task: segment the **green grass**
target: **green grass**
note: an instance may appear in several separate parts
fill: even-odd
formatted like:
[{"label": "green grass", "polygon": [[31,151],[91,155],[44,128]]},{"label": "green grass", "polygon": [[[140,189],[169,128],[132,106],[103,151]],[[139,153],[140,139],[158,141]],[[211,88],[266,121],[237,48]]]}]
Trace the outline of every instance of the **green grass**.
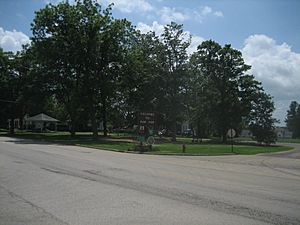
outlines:
[{"label": "green grass", "polygon": [[300,143],[300,138],[296,138],[290,139],[292,138],[288,139],[284,139],[280,138],[279,140],[278,138],[278,142],[289,143]]},{"label": "green grass", "polygon": [[[79,132],[75,137],[71,137],[68,132],[55,132],[43,133],[23,132],[19,131],[13,136],[17,137],[40,140],[55,143],[88,147],[99,149],[119,151],[133,151],[137,143],[129,139],[129,135],[124,138],[124,136],[113,135],[108,138],[105,138],[100,136],[95,139],[90,132]],[[186,144],[186,148],[185,155],[217,155],[232,154],[231,149],[231,145],[227,144],[220,144],[208,141],[209,142],[197,143],[191,143],[192,138],[179,137],[177,143],[170,143],[168,139],[164,139],[161,143],[153,145],[152,151],[145,153],[150,154],[178,154],[182,155],[182,143]],[[247,143],[243,144],[235,144],[233,150],[235,154],[250,155],[262,153],[283,151],[292,149],[291,147],[281,146],[259,146],[252,143]],[[8,135],[1,131],[0,135]]]},{"label": "green grass", "polygon": [[23,138],[27,139],[31,139],[50,142],[52,143],[56,143],[68,145],[74,145],[94,148],[112,150],[126,151],[129,149],[133,148],[134,144],[124,140],[115,138],[115,137],[104,138],[100,136],[94,139],[91,132],[77,132],[75,137],[71,137],[69,132],[53,132],[43,133],[25,132],[19,131],[12,135],[7,135],[7,133],[0,133],[0,136],[9,136]]},{"label": "green grass", "polygon": [[[232,154],[231,147],[231,145],[217,144],[188,144],[187,143],[185,152],[186,154],[197,155],[213,155]],[[285,151],[292,149],[291,147],[281,146],[262,146],[242,145],[234,145],[233,148],[233,154],[252,155],[261,153]],[[171,144],[162,144],[154,145],[154,147],[155,153],[160,154],[182,154],[182,145],[169,143]]]},{"label": "green grass", "polygon": [[[179,143],[183,143],[187,144],[188,143],[192,143],[193,138],[191,137],[176,137],[177,142]],[[201,141],[206,142],[210,140],[211,139],[204,139]],[[200,142],[200,139],[199,140]]]},{"label": "green grass", "polygon": [[123,152],[128,151],[132,151],[134,147],[134,143],[124,142],[119,142],[121,141],[115,142],[101,142],[97,141],[97,142],[82,143],[77,143],[76,145],[84,147],[88,147],[93,148],[107,150],[121,151]]}]

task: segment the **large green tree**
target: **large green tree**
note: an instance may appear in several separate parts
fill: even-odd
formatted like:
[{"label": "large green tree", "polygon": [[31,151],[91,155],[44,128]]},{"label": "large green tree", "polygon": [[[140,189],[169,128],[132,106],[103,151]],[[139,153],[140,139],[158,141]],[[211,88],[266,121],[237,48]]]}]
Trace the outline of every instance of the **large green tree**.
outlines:
[{"label": "large green tree", "polygon": [[198,59],[197,54],[193,54],[189,61],[189,80],[188,78],[189,85],[188,96],[186,100],[187,110],[186,112],[187,120],[191,123],[194,136],[196,134],[197,139],[201,138],[208,136],[212,133],[212,122],[213,118],[211,116],[210,112],[212,112],[212,106],[211,102],[213,99],[213,95],[212,90],[208,87],[212,85],[210,80],[206,78],[208,77],[202,72],[199,62],[198,64]]},{"label": "large green tree", "polygon": [[102,60],[103,64],[97,71],[100,71],[100,84],[99,89],[101,97],[100,103],[102,108],[102,117],[104,132],[104,136],[108,135],[107,134],[107,121],[110,117],[109,113],[111,106],[109,105],[118,104],[116,96],[124,91],[119,87],[124,74],[122,69],[127,66],[127,61],[126,57],[127,53],[131,47],[134,37],[135,37],[133,28],[128,20],[122,19],[124,20],[116,20],[112,21],[109,27],[106,32],[105,36],[100,42],[102,45],[102,49],[101,53],[99,52],[100,60],[98,61]]},{"label": "large green tree", "polygon": [[[11,52],[4,52],[2,48],[0,48],[0,102],[1,109],[0,107],[1,125],[2,127],[6,127],[8,118],[12,121],[17,117],[17,106],[18,91],[19,77],[14,68],[14,61],[15,55]],[[14,124],[11,122],[10,133],[14,134]]]},{"label": "large green tree", "polygon": [[187,91],[187,79],[186,79],[188,72],[188,55],[187,50],[190,44],[190,37],[185,33],[183,29],[183,25],[177,24],[173,22],[165,26],[162,36],[163,49],[164,57],[162,62],[163,64],[164,70],[161,77],[161,81],[163,86],[163,98],[161,102],[164,106],[164,111],[169,127],[172,132],[172,140],[176,141],[177,126],[177,122],[180,122],[183,118],[185,107],[183,103],[184,97]]},{"label": "large green tree", "polygon": [[[41,112],[45,112],[51,115],[55,107],[51,102],[52,97],[50,92],[47,91],[46,82],[38,75],[43,72],[41,67],[37,64],[36,59],[35,51],[33,47],[28,45],[24,46],[22,50],[14,54],[10,52],[4,52],[0,48],[1,68],[0,84],[1,88],[1,106],[0,110],[2,121],[2,126],[7,123],[7,119],[20,119],[21,128],[23,128],[23,119],[26,114],[33,115]],[[13,133],[13,126],[11,126],[11,133]]]},{"label": "large green tree", "polygon": [[275,109],[274,104],[274,103],[271,96],[261,91],[256,94],[256,98],[254,102],[253,107],[248,117],[249,119],[249,127],[253,135],[255,140],[260,143],[264,143],[268,145],[276,142],[277,138],[275,131],[275,123],[278,122],[277,120],[272,117],[272,115]]},{"label": "large green tree", "polygon": [[106,126],[107,102],[109,97],[114,89],[113,84],[116,79],[115,74],[115,65],[119,65],[122,58],[122,51],[126,43],[126,35],[131,28],[130,23],[125,20],[117,20],[113,19],[110,13],[110,6],[103,10],[97,2],[92,0],[77,0],[74,5],[67,2],[60,3],[57,5],[48,5],[43,9],[37,12],[32,26],[33,34],[32,40],[37,49],[37,53],[41,64],[48,70],[43,75],[47,81],[51,84],[50,86],[59,102],[64,105],[68,113],[71,124],[71,134],[74,135],[79,122],[83,114],[88,114],[92,124],[93,134],[97,137],[97,122],[102,110],[102,119],[104,123],[104,130],[105,136],[107,131]]},{"label": "large green tree", "polygon": [[164,73],[164,46],[156,35],[152,32],[146,34],[142,34],[136,31],[135,36],[135,41],[133,41],[131,47],[126,54],[126,62],[122,69],[122,79],[120,80],[119,91],[117,102],[121,104],[115,105],[127,116],[123,119],[128,121],[129,123],[136,124],[137,116],[137,112],[142,111],[148,111],[163,112],[164,107],[161,100],[163,96],[163,92],[162,77]]},{"label": "large green tree", "polygon": [[292,101],[287,112],[286,120],[285,121],[289,130],[293,132],[293,138],[299,138],[300,136],[300,106],[297,101]]},{"label": "large green tree", "polygon": [[48,88],[48,85],[40,74],[44,73],[44,68],[40,66],[36,57],[35,46],[23,46],[23,50],[17,53],[15,59],[14,66],[21,80],[21,84],[19,87],[19,95],[18,99],[20,107],[19,111],[21,119],[26,114],[32,115],[44,112],[53,116],[54,116],[54,111],[56,107],[53,103],[55,99],[51,92]]},{"label": "large green tree", "polygon": [[190,62],[190,69],[192,73],[191,80],[193,84],[192,93],[195,97],[193,104],[194,112],[194,116],[197,126],[207,127],[216,131],[221,137],[224,142],[227,138],[227,129],[232,128],[237,129],[240,125],[244,118],[248,116],[253,108],[253,103],[256,97],[255,93],[262,91],[261,85],[252,75],[248,75],[247,72],[251,67],[244,62],[241,52],[233,48],[229,45],[221,46],[214,41],[208,40],[199,45],[197,51],[192,56]]},{"label": "large green tree", "polygon": [[32,24],[33,37],[32,40],[36,50],[40,65],[44,68],[42,76],[43,76],[43,80],[49,84],[49,88],[54,92],[59,102],[64,105],[68,113],[71,126],[71,134],[75,135],[76,128],[82,108],[82,105],[80,100],[82,84],[81,80],[82,76],[83,65],[81,55],[83,50],[81,47],[82,41],[82,26],[85,22],[84,16],[80,12],[78,9],[82,3],[77,3],[77,5],[71,5],[67,2],[64,2],[57,5],[48,4],[45,8],[38,11]]}]

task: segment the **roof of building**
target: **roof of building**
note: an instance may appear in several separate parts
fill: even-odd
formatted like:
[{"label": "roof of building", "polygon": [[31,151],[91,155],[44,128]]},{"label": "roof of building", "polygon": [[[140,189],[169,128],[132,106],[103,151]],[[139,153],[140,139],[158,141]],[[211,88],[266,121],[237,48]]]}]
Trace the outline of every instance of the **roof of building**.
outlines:
[{"label": "roof of building", "polygon": [[34,116],[30,117],[29,117],[24,120],[29,121],[35,121],[50,122],[56,122],[60,121],[47,115],[43,113],[41,113]]}]

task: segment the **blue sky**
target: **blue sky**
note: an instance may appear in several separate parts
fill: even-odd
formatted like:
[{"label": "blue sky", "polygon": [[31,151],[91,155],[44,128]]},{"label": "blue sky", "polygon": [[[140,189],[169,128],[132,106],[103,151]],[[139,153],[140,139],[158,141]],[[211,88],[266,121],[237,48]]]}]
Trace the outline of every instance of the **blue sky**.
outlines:
[{"label": "blue sky", "polygon": [[[126,18],[144,32],[154,30],[157,34],[161,33],[165,24],[173,21],[183,24],[186,31],[193,36],[190,52],[194,51],[203,40],[212,39],[223,45],[229,42],[233,47],[242,51],[245,61],[252,66],[251,72],[262,82],[265,90],[274,97],[276,108],[274,116],[283,122],[289,105],[292,100],[300,101],[300,4],[300,0],[184,0],[103,0],[99,2],[105,6],[110,2],[114,2],[113,16],[117,18]],[[0,0],[0,46],[6,50],[17,51],[23,44],[28,42],[31,35],[30,24],[34,17],[34,12],[45,6],[48,2],[57,3],[59,0]]]}]

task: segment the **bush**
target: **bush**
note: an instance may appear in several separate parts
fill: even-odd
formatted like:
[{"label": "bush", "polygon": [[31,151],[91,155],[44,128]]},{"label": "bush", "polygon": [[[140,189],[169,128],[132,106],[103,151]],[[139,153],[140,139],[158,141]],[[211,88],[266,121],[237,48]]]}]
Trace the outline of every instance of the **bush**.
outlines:
[{"label": "bush", "polygon": [[276,143],[277,139],[277,136],[273,128],[269,128],[256,126],[254,128],[253,126],[251,130],[253,134],[253,139],[257,141],[257,142],[261,144],[262,143],[266,143],[264,144],[269,145],[273,143]]}]

